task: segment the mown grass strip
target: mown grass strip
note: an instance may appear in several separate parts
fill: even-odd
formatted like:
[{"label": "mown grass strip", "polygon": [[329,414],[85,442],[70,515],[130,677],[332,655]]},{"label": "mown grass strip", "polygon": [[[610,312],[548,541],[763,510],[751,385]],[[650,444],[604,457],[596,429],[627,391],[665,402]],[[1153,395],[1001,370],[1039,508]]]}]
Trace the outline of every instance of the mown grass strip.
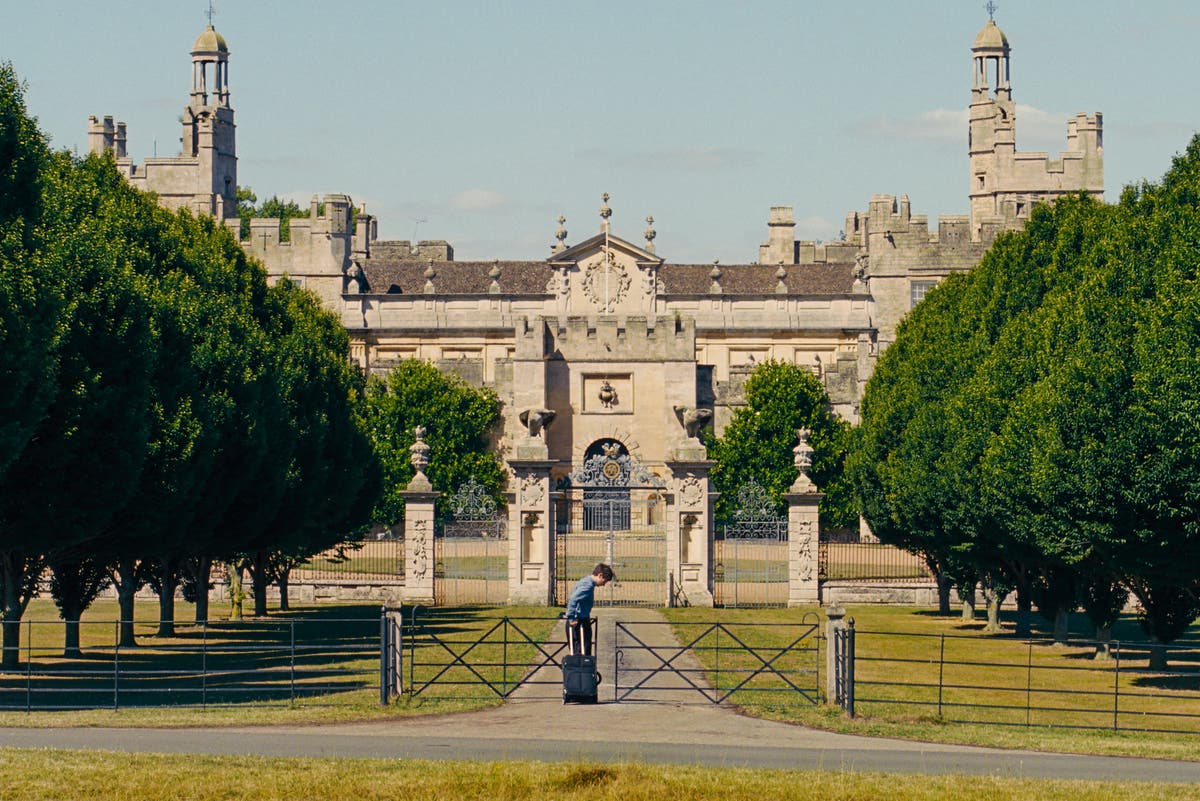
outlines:
[{"label": "mown grass strip", "polygon": [[827,771],[789,771],[618,764],[508,762],[504,763],[192,756],[107,753],[90,751],[0,750],[0,800],[38,801],[45,799],[176,798],[198,801],[235,798],[253,801],[287,798],[318,798],[328,801],[348,801],[454,799],[500,801],[586,798],[590,801],[662,801],[665,797],[698,801],[762,801],[768,799],[807,801],[961,801],[966,785],[973,796],[995,801],[1112,801],[1130,798],[1200,799],[1200,787],[1193,785],[1042,780],[987,777],[892,775]]}]

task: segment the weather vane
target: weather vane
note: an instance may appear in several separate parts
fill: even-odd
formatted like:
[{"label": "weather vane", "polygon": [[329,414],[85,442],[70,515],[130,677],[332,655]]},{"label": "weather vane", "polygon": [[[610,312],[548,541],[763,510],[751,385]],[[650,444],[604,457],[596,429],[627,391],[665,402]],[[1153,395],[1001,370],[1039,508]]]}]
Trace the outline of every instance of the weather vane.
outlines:
[{"label": "weather vane", "polygon": [[998,7],[993,0],[988,0],[987,5],[986,3],[985,8],[989,14],[989,19],[994,22],[994,14]]}]

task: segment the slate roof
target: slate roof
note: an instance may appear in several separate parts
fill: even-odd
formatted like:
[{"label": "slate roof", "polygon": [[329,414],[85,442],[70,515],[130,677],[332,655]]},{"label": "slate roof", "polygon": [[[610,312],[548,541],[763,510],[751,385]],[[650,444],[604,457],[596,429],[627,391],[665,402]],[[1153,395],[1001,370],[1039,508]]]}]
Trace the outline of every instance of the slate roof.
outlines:
[{"label": "slate roof", "polygon": [[[433,261],[434,287],[437,295],[487,294],[491,283],[490,272],[495,265],[500,267],[499,285],[502,294],[522,294],[545,295],[552,268],[546,261]],[[854,264],[818,263],[786,266],[787,274],[785,281],[789,294],[806,295],[837,295],[850,293],[854,279]],[[386,294],[394,286],[403,294],[423,294],[426,279],[424,274],[429,265],[427,260],[402,260],[384,257],[361,260],[371,294]],[[768,295],[775,294],[777,265],[742,264],[721,266],[720,284],[724,295]],[[659,271],[666,295],[708,295],[712,284],[712,264],[689,265],[664,263]]]}]

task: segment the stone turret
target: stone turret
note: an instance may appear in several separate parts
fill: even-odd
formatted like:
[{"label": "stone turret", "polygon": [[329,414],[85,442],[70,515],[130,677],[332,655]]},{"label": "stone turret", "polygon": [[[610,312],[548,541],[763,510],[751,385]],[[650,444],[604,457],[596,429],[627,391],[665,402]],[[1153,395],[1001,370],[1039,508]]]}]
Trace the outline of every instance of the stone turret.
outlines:
[{"label": "stone turret", "polygon": [[121,173],[138,189],[156,193],[162,206],[173,209],[184,208],[226,220],[237,217],[237,168],[234,114],[230,106],[229,49],[224,39],[210,24],[196,40],[191,50],[192,70],[191,91],[181,119],[181,153],[176,156],[147,158],[140,166],[127,157],[126,126],[122,121],[114,124],[111,115],[99,120],[94,115],[88,118],[88,148],[91,153],[112,152]]},{"label": "stone turret", "polygon": [[1056,160],[1041,152],[1018,152],[1016,146],[1016,106],[1012,96],[1010,46],[1007,37],[990,19],[974,40],[972,48],[974,80],[969,111],[970,204],[972,237],[976,241],[988,241],[999,230],[1018,224],[1027,218],[1033,203],[1051,201],[1063,195],[1082,190],[1099,198],[1103,192],[1102,115],[1079,114],[1067,123],[1067,148]]}]

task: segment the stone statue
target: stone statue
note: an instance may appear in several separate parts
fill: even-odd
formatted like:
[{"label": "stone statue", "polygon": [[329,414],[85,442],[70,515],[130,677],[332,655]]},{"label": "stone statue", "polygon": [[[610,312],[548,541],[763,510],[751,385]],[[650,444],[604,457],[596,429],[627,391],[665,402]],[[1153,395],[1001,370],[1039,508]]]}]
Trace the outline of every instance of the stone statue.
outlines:
[{"label": "stone statue", "polygon": [[712,410],[687,406],[674,406],[674,411],[680,423],[685,430],[689,439],[697,439],[700,431],[713,415]]},{"label": "stone statue", "polygon": [[519,419],[522,424],[526,426],[529,437],[534,439],[538,438],[543,430],[554,420],[556,413],[554,410],[533,408],[535,409],[527,409],[519,413]]}]

